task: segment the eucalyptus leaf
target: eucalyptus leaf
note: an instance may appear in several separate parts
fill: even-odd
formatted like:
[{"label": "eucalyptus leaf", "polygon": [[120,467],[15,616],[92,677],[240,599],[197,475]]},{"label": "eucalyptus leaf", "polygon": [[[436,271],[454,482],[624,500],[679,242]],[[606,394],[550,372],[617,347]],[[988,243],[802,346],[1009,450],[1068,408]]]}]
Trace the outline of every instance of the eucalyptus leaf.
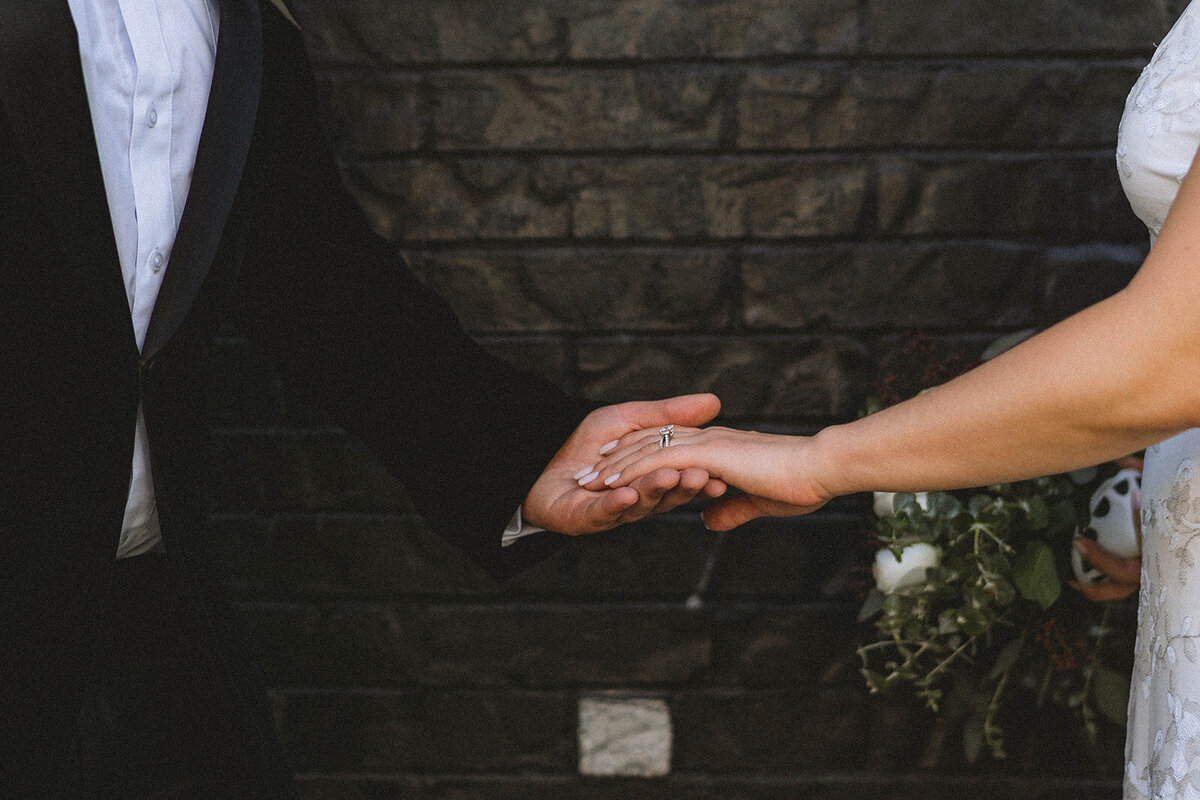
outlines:
[{"label": "eucalyptus leaf", "polygon": [[986,495],[980,495],[978,494],[971,497],[968,504],[968,509],[972,516],[977,518],[981,517],[984,513],[994,502],[996,498]]},{"label": "eucalyptus leaf", "polygon": [[995,659],[992,669],[988,675],[989,679],[997,679],[1006,671],[1015,664],[1020,655],[1025,643],[1023,639],[1019,638],[1011,641],[1000,650]]},{"label": "eucalyptus leaf", "polygon": [[1098,664],[1093,677],[1094,695],[1097,707],[1103,715],[1116,724],[1122,726],[1126,724],[1130,687],[1130,676]]},{"label": "eucalyptus leaf", "polygon": [[1044,498],[1035,496],[1024,502],[1022,506],[1026,513],[1029,525],[1034,529],[1041,529],[1047,527],[1050,521],[1049,507]]},{"label": "eucalyptus leaf", "polygon": [[863,622],[873,617],[883,610],[886,596],[877,588],[872,588],[868,593],[860,610],[858,616],[858,622]]},{"label": "eucalyptus leaf", "polygon": [[1058,598],[1061,592],[1061,582],[1056,570],[1053,553],[1044,540],[1032,539],[1021,552],[1013,567],[1013,582],[1022,596],[1047,610]]}]

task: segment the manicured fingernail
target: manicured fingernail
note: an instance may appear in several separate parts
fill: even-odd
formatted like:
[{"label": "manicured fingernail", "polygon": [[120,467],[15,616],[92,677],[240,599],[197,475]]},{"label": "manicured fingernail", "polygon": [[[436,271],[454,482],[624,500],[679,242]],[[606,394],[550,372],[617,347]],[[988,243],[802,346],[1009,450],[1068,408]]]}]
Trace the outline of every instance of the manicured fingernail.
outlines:
[{"label": "manicured fingernail", "polygon": [[591,482],[597,477],[599,473],[597,471],[593,471],[578,479],[579,485],[583,486]]},{"label": "manicured fingernail", "polygon": [[616,473],[611,475],[602,482],[607,486],[610,486],[620,478],[620,473]]},{"label": "manicured fingernail", "polygon": [[599,451],[599,455],[605,455],[615,449],[619,443],[619,440],[613,440],[602,447]]},{"label": "manicured fingernail", "polygon": [[585,467],[574,474],[573,478],[578,480],[587,474],[595,469],[595,465],[590,465]]},{"label": "manicured fingernail", "polygon": [[1081,553],[1087,553],[1090,543],[1091,542],[1084,537],[1076,537],[1073,541],[1074,548]]}]

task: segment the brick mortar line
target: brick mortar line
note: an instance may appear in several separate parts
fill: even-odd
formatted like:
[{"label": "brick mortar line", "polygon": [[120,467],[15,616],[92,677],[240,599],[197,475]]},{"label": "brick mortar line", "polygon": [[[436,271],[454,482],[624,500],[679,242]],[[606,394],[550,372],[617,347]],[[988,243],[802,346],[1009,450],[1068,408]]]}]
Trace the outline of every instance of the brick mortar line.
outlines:
[{"label": "brick mortar line", "polygon": [[997,66],[1052,70],[1075,67],[1082,70],[1122,68],[1139,69],[1145,66],[1150,57],[1055,57],[1035,58],[984,54],[978,57],[964,56],[898,58],[820,57],[771,60],[715,60],[576,62],[508,62],[501,64],[444,63],[423,65],[402,63],[376,64],[368,62],[314,66],[319,76],[333,78],[411,78],[420,80],[457,76],[533,74],[558,75],[578,75],[677,71],[682,74],[704,72],[717,74],[786,72],[793,69],[840,71],[850,75],[863,71],[949,70],[975,66]]},{"label": "brick mortar line", "polygon": [[589,248],[675,250],[731,248],[740,244],[746,251],[763,247],[815,247],[845,244],[926,244],[995,243],[1006,242],[1045,249],[1079,248],[1098,245],[1120,248],[1136,248],[1142,246],[1142,235],[1136,240],[1110,240],[1098,242],[1092,238],[1058,239],[1036,232],[1018,233],[1002,240],[983,232],[978,239],[965,238],[961,231],[949,231],[942,234],[857,234],[763,237],[685,237],[657,239],[643,237],[613,238],[590,237],[571,239],[560,236],[497,238],[412,239],[392,241],[395,246],[406,251],[423,250],[434,252],[475,248],[499,251],[506,247],[514,249],[566,249]]},{"label": "brick mortar line", "polygon": [[1113,778],[1000,775],[993,774],[969,775],[924,772],[883,774],[857,772],[797,773],[775,772],[753,774],[737,773],[706,773],[688,770],[675,772],[661,778],[641,778],[628,776],[596,777],[567,773],[514,774],[508,773],[383,773],[305,772],[296,774],[297,780],[354,781],[424,783],[560,783],[567,786],[581,783],[632,784],[643,785],[683,783],[718,788],[725,785],[739,786],[842,785],[889,787],[898,784],[976,787],[1003,784],[1018,787],[1034,784],[1038,786],[1072,788],[1110,788],[1121,785],[1122,778]]},{"label": "brick mortar line", "polygon": [[[357,607],[363,610],[418,606],[427,611],[441,610],[474,613],[494,612],[498,609],[513,613],[560,612],[600,612],[641,613],[682,612],[697,618],[718,616],[723,614],[804,613],[841,613],[856,612],[862,601],[811,600],[788,603],[776,601],[742,600],[716,601],[709,599],[701,609],[690,609],[685,606],[685,597],[677,601],[657,600],[633,600],[629,602],[567,599],[547,601],[533,601],[505,598],[500,602],[481,602],[478,597],[468,597],[461,600],[450,598],[434,603],[415,603],[404,600],[388,601],[347,598],[332,599],[323,605],[341,608]],[[269,600],[250,600],[237,603],[240,608],[260,610],[288,610],[310,608],[314,603],[308,602]]]},{"label": "brick mortar line", "polygon": [[316,59],[313,63],[315,71],[328,75],[405,73],[422,76],[442,72],[476,72],[480,73],[522,70],[552,72],[569,72],[575,70],[603,72],[652,68],[725,69],[785,68],[791,66],[885,66],[910,67],[914,66],[951,67],[956,65],[997,63],[1039,66],[1089,64],[1144,67],[1154,53],[1153,47],[1143,50],[1100,49],[1072,51],[1052,50],[988,51],[941,53],[931,51],[907,53],[823,53],[745,56],[710,56],[679,58],[640,58],[633,57],[562,60],[390,61]]},{"label": "brick mortar line", "polygon": [[931,145],[927,147],[903,145],[832,148],[723,150],[716,149],[668,148],[649,150],[643,147],[631,147],[627,149],[506,149],[412,150],[393,154],[368,154],[348,152],[340,156],[343,165],[369,169],[409,162],[484,161],[574,160],[619,162],[687,159],[720,163],[735,161],[852,164],[841,160],[849,157],[864,162],[886,159],[905,158],[920,162],[931,161],[951,162],[963,160],[1011,163],[1039,161],[1054,158],[1075,161],[1113,159],[1115,172],[1115,144],[1089,144],[1078,146],[1051,146],[1036,148],[1010,148]]},{"label": "brick mortar line", "polygon": [[[764,251],[793,252],[797,250],[815,250],[856,246],[871,249],[886,249],[927,243],[910,237],[896,240],[875,238],[865,239],[858,237],[826,244],[812,244],[806,239],[795,244],[779,243],[784,240],[689,240],[685,243],[674,244],[685,240],[651,240],[587,239],[569,240],[577,244],[552,247],[539,244],[548,240],[505,239],[430,241],[438,246],[436,254],[460,252],[464,254],[492,254],[526,250],[531,253],[550,254],[557,252],[574,256],[591,254],[604,255],[615,253],[637,255],[662,255],[666,250],[682,255],[692,253],[706,255],[725,254],[735,249],[742,257]],[[962,247],[986,247],[1013,251],[1039,248],[1022,240],[988,237],[971,238],[952,235],[928,243],[941,246]],[[1136,251],[1146,251],[1146,246],[1092,240],[1063,245],[1056,249],[1083,250],[1100,247],[1132,254]],[[243,337],[224,335],[213,339],[229,343],[250,341]],[[400,248],[415,255],[434,248],[411,247],[403,242]],[[660,246],[651,243],[661,241]]]}]

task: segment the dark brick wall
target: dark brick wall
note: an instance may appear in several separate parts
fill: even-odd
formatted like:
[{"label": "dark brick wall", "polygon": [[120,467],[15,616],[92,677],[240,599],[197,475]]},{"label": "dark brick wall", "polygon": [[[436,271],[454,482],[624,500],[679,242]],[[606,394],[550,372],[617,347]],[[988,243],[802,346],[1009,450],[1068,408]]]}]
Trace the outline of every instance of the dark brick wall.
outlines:
[{"label": "dark brick wall", "polygon": [[[905,330],[924,330],[943,346],[972,353],[1004,330],[1049,323],[1122,285],[1139,262],[1146,237],[1122,199],[1111,152],[1125,94],[1183,0],[293,0],[318,69],[346,179],[373,220],[494,352],[589,397],[622,399],[712,389],[725,399],[726,421],[796,432],[852,417]],[[1119,796],[1120,731],[1108,730],[1099,749],[1085,747],[1069,717],[1034,712],[1014,727],[1008,762],[965,766],[954,738],[910,702],[867,698],[856,675],[854,601],[845,573],[863,555],[864,499],[845,499],[809,519],[760,523],[726,536],[705,532],[692,511],[587,539],[501,590],[423,528],[397,483],[357,444],[284,394],[260,358],[232,332],[218,343],[230,356],[214,392],[219,498],[215,538],[254,648],[261,655],[306,798],[670,798],[1051,798]],[[589,692],[627,692],[666,700],[674,727],[671,776],[654,780],[581,778],[576,740],[578,698]]]}]

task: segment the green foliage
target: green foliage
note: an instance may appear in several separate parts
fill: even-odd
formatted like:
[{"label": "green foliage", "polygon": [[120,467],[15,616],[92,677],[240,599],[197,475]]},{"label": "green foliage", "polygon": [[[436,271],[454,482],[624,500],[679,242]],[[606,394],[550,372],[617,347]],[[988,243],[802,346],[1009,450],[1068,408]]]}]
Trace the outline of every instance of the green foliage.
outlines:
[{"label": "green foliage", "polygon": [[1070,574],[1070,542],[1076,530],[1088,523],[1087,501],[1096,485],[1116,469],[1111,466],[1093,471],[1082,485],[1063,475],[958,493],[929,493],[925,510],[911,493],[894,497],[894,513],[878,519],[878,537],[898,558],[905,547],[923,541],[940,552],[940,565],[927,571],[925,582],[889,594],[873,589],[859,617],[873,622],[877,638],[859,649],[865,679],[873,692],[907,689],[917,692],[931,710],[963,723],[965,755],[972,760],[985,751],[998,758],[1005,756],[1000,710],[1016,686],[1043,703],[1055,703],[1075,710],[1089,735],[1096,736],[1098,715],[1123,725],[1129,683],[1127,675],[1101,663],[1104,641],[1110,630],[1109,605],[1091,604],[1062,588]]}]

